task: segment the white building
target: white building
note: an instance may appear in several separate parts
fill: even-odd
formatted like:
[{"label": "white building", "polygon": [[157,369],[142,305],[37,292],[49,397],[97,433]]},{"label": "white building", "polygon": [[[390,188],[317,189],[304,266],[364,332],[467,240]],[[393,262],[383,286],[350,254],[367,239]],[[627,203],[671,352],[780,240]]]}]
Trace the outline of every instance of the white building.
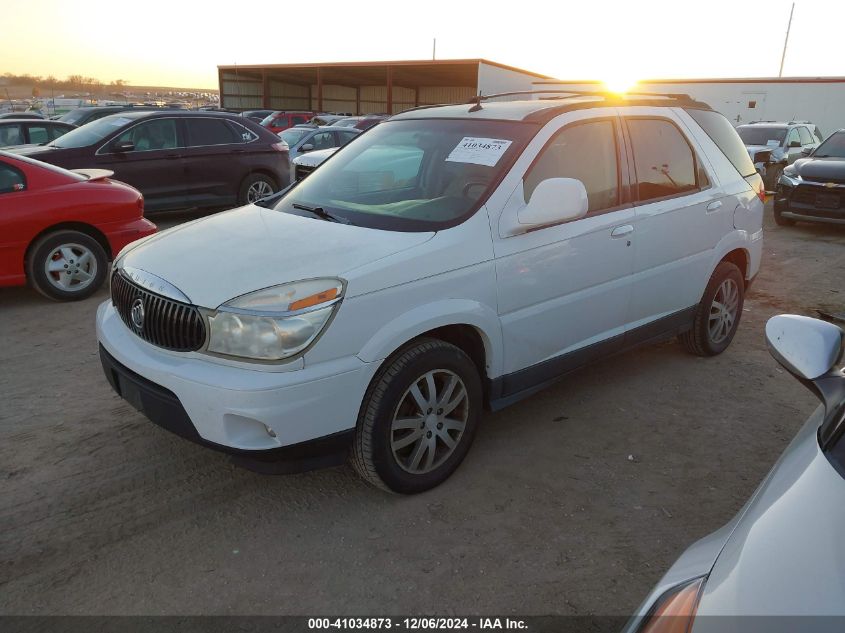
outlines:
[{"label": "white building", "polygon": [[[695,99],[706,103],[726,116],[735,125],[761,120],[789,121],[794,120],[806,120],[817,124],[825,136],[838,129],[845,128],[845,78],[835,77],[801,78],[702,79],[670,80],[649,80],[638,83],[636,90],[651,92],[684,93]],[[601,90],[600,82],[562,80],[558,82],[535,82],[535,89]]]}]

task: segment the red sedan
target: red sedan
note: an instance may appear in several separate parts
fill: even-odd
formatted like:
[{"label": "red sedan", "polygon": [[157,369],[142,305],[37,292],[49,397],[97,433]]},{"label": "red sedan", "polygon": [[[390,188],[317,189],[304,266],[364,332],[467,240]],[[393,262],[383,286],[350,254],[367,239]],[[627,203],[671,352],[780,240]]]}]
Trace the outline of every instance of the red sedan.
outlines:
[{"label": "red sedan", "polygon": [[109,179],[113,172],[100,170],[84,170],[70,171],[41,162],[0,151],[0,286],[24,285],[28,282],[47,297],[58,300],[78,300],[88,297],[96,291],[107,277],[110,260],[127,244],[155,232],[157,226],[143,218],[143,196],[135,188]]}]

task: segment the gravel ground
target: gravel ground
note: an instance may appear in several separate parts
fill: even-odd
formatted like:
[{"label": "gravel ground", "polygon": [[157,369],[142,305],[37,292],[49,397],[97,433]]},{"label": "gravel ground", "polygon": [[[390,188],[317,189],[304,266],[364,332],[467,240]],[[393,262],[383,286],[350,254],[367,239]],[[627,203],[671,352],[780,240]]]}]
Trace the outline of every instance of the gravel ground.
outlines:
[{"label": "gravel ground", "polygon": [[152,425],[109,390],[99,365],[93,323],[96,306],[108,296],[105,290],[83,303],[52,304],[28,289],[0,290],[0,614],[602,614],[629,614],[687,544],[721,526],[741,507],[815,405],[813,397],[774,363],[765,348],[762,329],[768,316],[785,311],[814,315],[817,308],[845,310],[845,227],[817,226],[775,227],[767,209],[764,267],[750,294],[737,337],[726,354],[707,360],[686,355],[676,343],[653,345],[586,368],[514,407],[486,416],[468,460],[444,486],[411,498],[387,495],[360,482],[348,467],[290,476],[266,477],[232,467],[224,456],[190,444]]}]

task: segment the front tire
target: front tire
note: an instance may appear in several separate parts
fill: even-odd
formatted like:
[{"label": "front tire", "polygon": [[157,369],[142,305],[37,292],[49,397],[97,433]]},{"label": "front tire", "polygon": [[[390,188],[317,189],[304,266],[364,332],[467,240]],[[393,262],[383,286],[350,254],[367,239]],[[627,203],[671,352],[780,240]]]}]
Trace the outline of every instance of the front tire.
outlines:
[{"label": "front tire", "polygon": [[424,338],[413,342],[389,358],[370,384],[361,407],[351,458],[352,465],[360,476],[377,487],[403,494],[419,493],[439,485],[454,472],[466,456],[475,434],[482,407],[482,388],[478,370],[472,360],[458,347],[437,339]]},{"label": "front tire", "polygon": [[679,338],[684,347],[691,353],[700,356],[712,356],[722,353],[730,344],[740,323],[744,302],[744,280],[741,272],[737,266],[731,262],[723,261],[717,266],[708,283],[701,301],[697,308],[693,327],[688,331],[681,334]]},{"label": "front tire", "polygon": [[96,239],[82,232],[71,230],[62,230],[45,235],[34,244],[27,259],[27,277],[36,290],[46,297],[61,301],[72,301],[86,299],[99,289],[106,277],[108,266],[108,255]]},{"label": "front tire", "polygon": [[264,174],[258,173],[253,173],[245,178],[240,187],[238,200],[241,205],[252,204],[263,198],[271,195],[279,190],[278,186],[273,178]]}]

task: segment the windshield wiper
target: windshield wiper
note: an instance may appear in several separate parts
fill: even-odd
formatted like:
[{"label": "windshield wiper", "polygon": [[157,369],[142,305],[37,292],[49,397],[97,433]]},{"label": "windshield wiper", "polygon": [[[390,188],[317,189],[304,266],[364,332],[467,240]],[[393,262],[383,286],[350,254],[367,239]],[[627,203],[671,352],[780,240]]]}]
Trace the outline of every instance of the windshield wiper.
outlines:
[{"label": "windshield wiper", "polygon": [[325,220],[345,224],[352,224],[348,219],[333,215],[326,211],[321,207],[314,207],[298,203],[291,203],[293,208],[310,212],[320,218]]}]

